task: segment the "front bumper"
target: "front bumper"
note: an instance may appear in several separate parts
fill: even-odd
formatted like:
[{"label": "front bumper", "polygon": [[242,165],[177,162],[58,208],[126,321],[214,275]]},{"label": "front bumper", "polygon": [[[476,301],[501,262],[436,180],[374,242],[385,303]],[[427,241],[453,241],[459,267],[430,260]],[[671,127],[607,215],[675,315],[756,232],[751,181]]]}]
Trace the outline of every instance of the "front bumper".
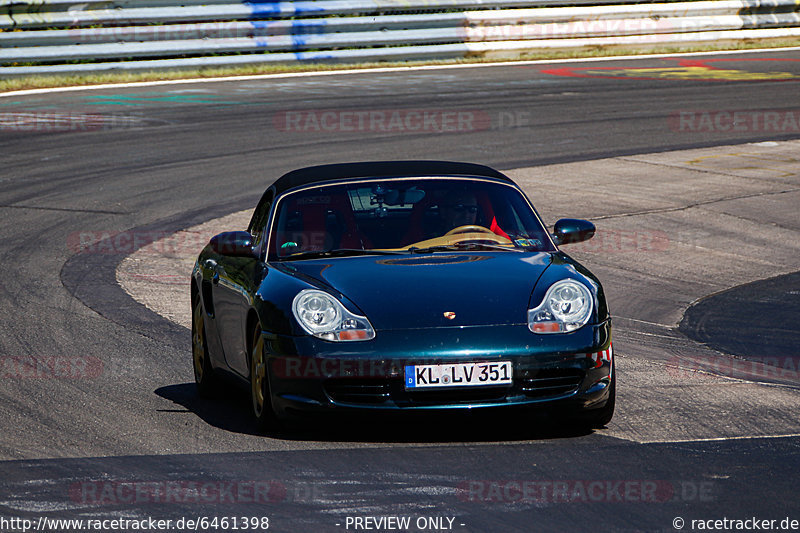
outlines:
[{"label": "front bumper", "polygon": [[[451,410],[494,408],[565,408],[576,410],[601,408],[608,398],[613,366],[610,353],[611,339],[611,324],[609,320],[599,325],[589,325],[569,334],[539,335],[531,333],[525,325],[464,327],[390,331],[381,331],[370,341],[343,343],[329,342],[311,337],[278,336],[263,332],[268,352],[270,388],[273,406],[279,415],[290,415],[295,412]],[[404,366],[409,365],[477,361],[511,361],[513,366],[513,385],[407,390],[404,383]],[[598,357],[603,351],[609,357]]]}]

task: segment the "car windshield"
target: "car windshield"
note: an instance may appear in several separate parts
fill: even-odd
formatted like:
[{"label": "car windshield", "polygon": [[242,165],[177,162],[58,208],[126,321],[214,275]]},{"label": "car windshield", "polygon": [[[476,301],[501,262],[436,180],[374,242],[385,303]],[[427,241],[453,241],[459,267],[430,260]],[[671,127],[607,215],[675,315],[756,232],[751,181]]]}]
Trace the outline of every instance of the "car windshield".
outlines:
[{"label": "car windshield", "polygon": [[279,200],[270,235],[270,260],[298,259],[338,255],[413,253],[479,249],[506,251],[552,251],[553,247],[544,228],[524,196],[513,185],[478,179],[452,178],[402,178],[365,181],[309,188],[288,194]]}]

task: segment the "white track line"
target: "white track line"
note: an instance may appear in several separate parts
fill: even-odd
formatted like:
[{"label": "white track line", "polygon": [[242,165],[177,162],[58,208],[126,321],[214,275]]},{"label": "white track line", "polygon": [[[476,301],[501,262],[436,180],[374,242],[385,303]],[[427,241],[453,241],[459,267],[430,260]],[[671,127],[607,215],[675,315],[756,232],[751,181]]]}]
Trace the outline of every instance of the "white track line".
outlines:
[{"label": "white track line", "polygon": [[[769,439],[789,438],[800,437],[800,433],[791,433],[793,434],[773,435],[753,435],[737,436],[723,437],[705,438],[687,439],[665,440],[639,440],[629,439],[612,435],[608,435],[623,440],[628,440],[642,444],[660,444],[681,443],[704,442],[713,442],[735,440]],[[602,430],[598,434],[603,435]]]},{"label": "white track line", "polygon": [[587,63],[632,60],[741,54],[800,51],[800,47],[788,47],[745,50],[729,50],[664,54],[651,54],[587,58],[551,59],[520,61],[508,61],[444,65],[426,65],[402,67],[386,67],[306,72],[252,75],[209,78],[198,78],[95,85],[31,89],[0,93],[0,97],[22,96],[72,91],[84,91],[168,85],[196,84],[288,78],[295,78],[375,73],[385,73],[409,71],[438,70],[496,67],[501,66],[509,67],[548,64]]}]

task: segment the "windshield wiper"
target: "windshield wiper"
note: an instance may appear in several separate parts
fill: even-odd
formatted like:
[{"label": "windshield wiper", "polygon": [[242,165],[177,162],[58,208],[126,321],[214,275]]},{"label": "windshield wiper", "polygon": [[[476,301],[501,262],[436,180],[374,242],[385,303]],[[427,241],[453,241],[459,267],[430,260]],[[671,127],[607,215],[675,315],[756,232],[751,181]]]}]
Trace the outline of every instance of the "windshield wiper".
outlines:
[{"label": "windshield wiper", "polygon": [[452,245],[436,245],[438,246],[433,246],[421,248],[412,246],[407,249],[408,252],[412,253],[428,253],[438,251],[447,251],[455,249]]},{"label": "windshield wiper", "polygon": [[328,257],[340,257],[364,255],[394,255],[406,253],[407,252],[384,250],[363,249],[337,248],[336,249],[298,252],[281,258],[283,260],[310,259]]},{"label": "windshield wiper", "polygon": [[496,250],[521,252],[525,250],[523,250],[515,246],[505,246],[497,244],[483,243],[456,243],[457,247],[470,249],[479,247],[492,249]]}]

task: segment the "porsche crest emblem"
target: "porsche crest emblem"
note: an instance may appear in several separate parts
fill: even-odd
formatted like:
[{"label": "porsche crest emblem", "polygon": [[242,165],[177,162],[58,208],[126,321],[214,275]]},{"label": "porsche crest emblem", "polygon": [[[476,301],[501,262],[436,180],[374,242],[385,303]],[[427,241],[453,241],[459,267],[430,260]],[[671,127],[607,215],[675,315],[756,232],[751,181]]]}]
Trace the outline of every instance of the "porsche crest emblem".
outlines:
[{"label": "porsche crest emblem", "polygon": [[457,315],[453,312],[451,311],[447,311],[443,313],[443,316],[449,320],[453,320],[456,316]]}]

